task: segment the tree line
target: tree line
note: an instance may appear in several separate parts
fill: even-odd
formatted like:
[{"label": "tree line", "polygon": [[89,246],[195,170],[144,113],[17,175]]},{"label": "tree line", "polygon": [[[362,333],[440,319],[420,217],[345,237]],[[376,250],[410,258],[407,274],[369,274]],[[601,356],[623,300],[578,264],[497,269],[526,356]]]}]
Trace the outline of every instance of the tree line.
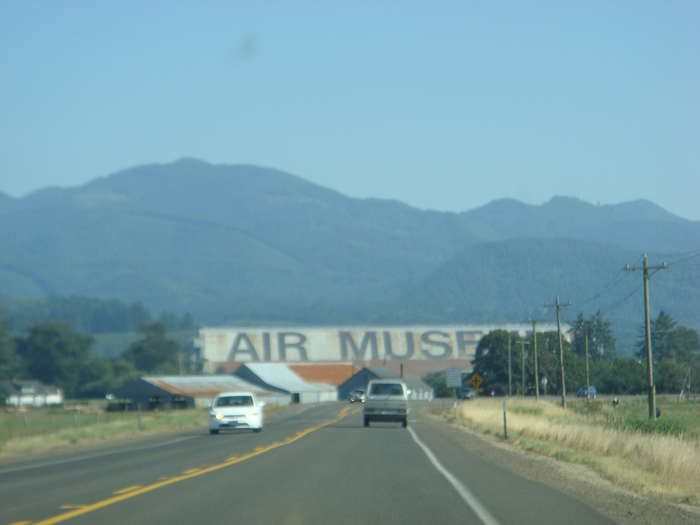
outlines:
[{"label": "tree line", "polygon": [[[46,298],[27,300],[0,298],[0,317],[15,333],[39,322],[49,320],[61,320],[74,327],[77,331],[89,334],[136,332],[143,325],[148,324],[156,320],[148,308],[139,302],[128,304],[116,299],[103,299],[81,296],[62,297],[58,296],[50,296]],[[172,312],[163,311],[158,318],[170,331],[195,329],[197,325],[190,313],[179,315]]]},{"label": "tree line", "polygon": [[139,329],[140,339],[131,344],[119,360],[91,356],[91,349],[96,339],[91,335],[78,332],[72,325],[63,320],[39,321],[28,327],[21,336],[13,335],[6,322],[0,322],[0,380],[23,379],[38,380],[45,384],[55,386],[62,389],[66,398],[94,398],[103,397],[127,382],[146,374],[164,375],[193,372],[191,362],[185,358],[187,350],[183,345],[167,337],[166,324],[162,321],[154,321],[142,324]]},{"label": "tree line", "polygon": [[[517,332],[495,330],[483,337],[476,347],[473,372],[484,380],[481,386],[486,394],[503,395],[534,395],[538,387],[540,394],[560,395],[562,388],[559,349],[559,337],[557,332],[537,332],[537,374],[540,384],[535,386],[535,342],[532,334],[522,338]],[[611,324],[599,312],[589,318],[579,315],[572,326],[571,341],[562,340],[565,381],[568,394],[586,385],[586,347],[588,351],[588,366],[589,382],[602,394],[642,394],[647,392],[647,363],[644,327],[640,329],[635,358],[618,358],[616,352],[616,343]],[[696,331],[679,325],[671,316],[662,311],[651,323],[652,354],[654,362],[654,381],[657,393],[678,394],[684,389],[689,377],[700,378],[700,338]],[[437,390],[437,395],[451,395],[445,384],[445,372],[428,375],[426,381]]]}]

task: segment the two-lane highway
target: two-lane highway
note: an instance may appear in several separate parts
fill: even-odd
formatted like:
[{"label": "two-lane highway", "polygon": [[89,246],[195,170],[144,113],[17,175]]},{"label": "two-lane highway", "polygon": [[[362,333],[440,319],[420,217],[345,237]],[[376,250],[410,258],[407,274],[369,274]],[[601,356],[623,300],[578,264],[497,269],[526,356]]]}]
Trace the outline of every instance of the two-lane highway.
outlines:
[{"label": "two-lane highway", "polygon": [[397,424],[374,424],[369,428],[363,428],[358,405],[337,403],[293,408],[287,415],[269,419],[262,434],[238,432],[209,436],[205,430],[120,446],[89,455],[0,467],[0,524],[52,524],[159,524],[232,523],[263,524],[454,523],[494,525],[501,524],[604,524],[612,521],[573,498],[507,472],[471,454],[433,428],[412,417],[408,431]]}]

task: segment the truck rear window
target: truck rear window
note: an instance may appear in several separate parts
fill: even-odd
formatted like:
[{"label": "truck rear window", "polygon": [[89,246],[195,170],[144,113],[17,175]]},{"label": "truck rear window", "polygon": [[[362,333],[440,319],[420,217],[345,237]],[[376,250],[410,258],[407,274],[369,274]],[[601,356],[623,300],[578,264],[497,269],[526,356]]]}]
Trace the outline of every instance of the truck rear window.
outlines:
[{"label": "truck rear window", "polygon": [[403,390],[401,385],[397,384],[385,384],[380,383],[371,385],[370,395],[400,396],[404,395],[403,394]]}]

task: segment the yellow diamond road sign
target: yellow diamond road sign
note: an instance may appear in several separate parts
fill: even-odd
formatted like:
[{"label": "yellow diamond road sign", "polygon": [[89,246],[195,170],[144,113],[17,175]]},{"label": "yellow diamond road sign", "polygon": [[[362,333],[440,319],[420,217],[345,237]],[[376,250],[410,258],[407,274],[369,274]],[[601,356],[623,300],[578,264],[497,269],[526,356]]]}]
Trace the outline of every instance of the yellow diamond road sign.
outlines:
[{"label": "yellow diamond road sign", "polygon": [[483,382],[483,380],[477,373],[473,374],[470,380],[471,385],[473,386],[475,390],[478,389]]}]

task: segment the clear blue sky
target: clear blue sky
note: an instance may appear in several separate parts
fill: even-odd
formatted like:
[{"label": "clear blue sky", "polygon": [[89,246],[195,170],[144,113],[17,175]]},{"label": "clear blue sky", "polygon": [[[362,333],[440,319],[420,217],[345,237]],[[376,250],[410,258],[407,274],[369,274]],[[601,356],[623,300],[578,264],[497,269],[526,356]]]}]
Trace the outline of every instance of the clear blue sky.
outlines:
[{"label": "clear blue sky", "polygon": [[577,197],[592,203],[614,204],[644,197],[687,219],[700,220],[700,5],[699,1],[350,1],[316,2],[158,1],[0,1],[0,190],[16,198],[48,186],[71,187],[140,164],[170,162],[185,156],[216,163],[249,163],[280,169],[354,197],[394,198],[422,209],[465,211],[505,196],[538,205],[557,195]]}]

